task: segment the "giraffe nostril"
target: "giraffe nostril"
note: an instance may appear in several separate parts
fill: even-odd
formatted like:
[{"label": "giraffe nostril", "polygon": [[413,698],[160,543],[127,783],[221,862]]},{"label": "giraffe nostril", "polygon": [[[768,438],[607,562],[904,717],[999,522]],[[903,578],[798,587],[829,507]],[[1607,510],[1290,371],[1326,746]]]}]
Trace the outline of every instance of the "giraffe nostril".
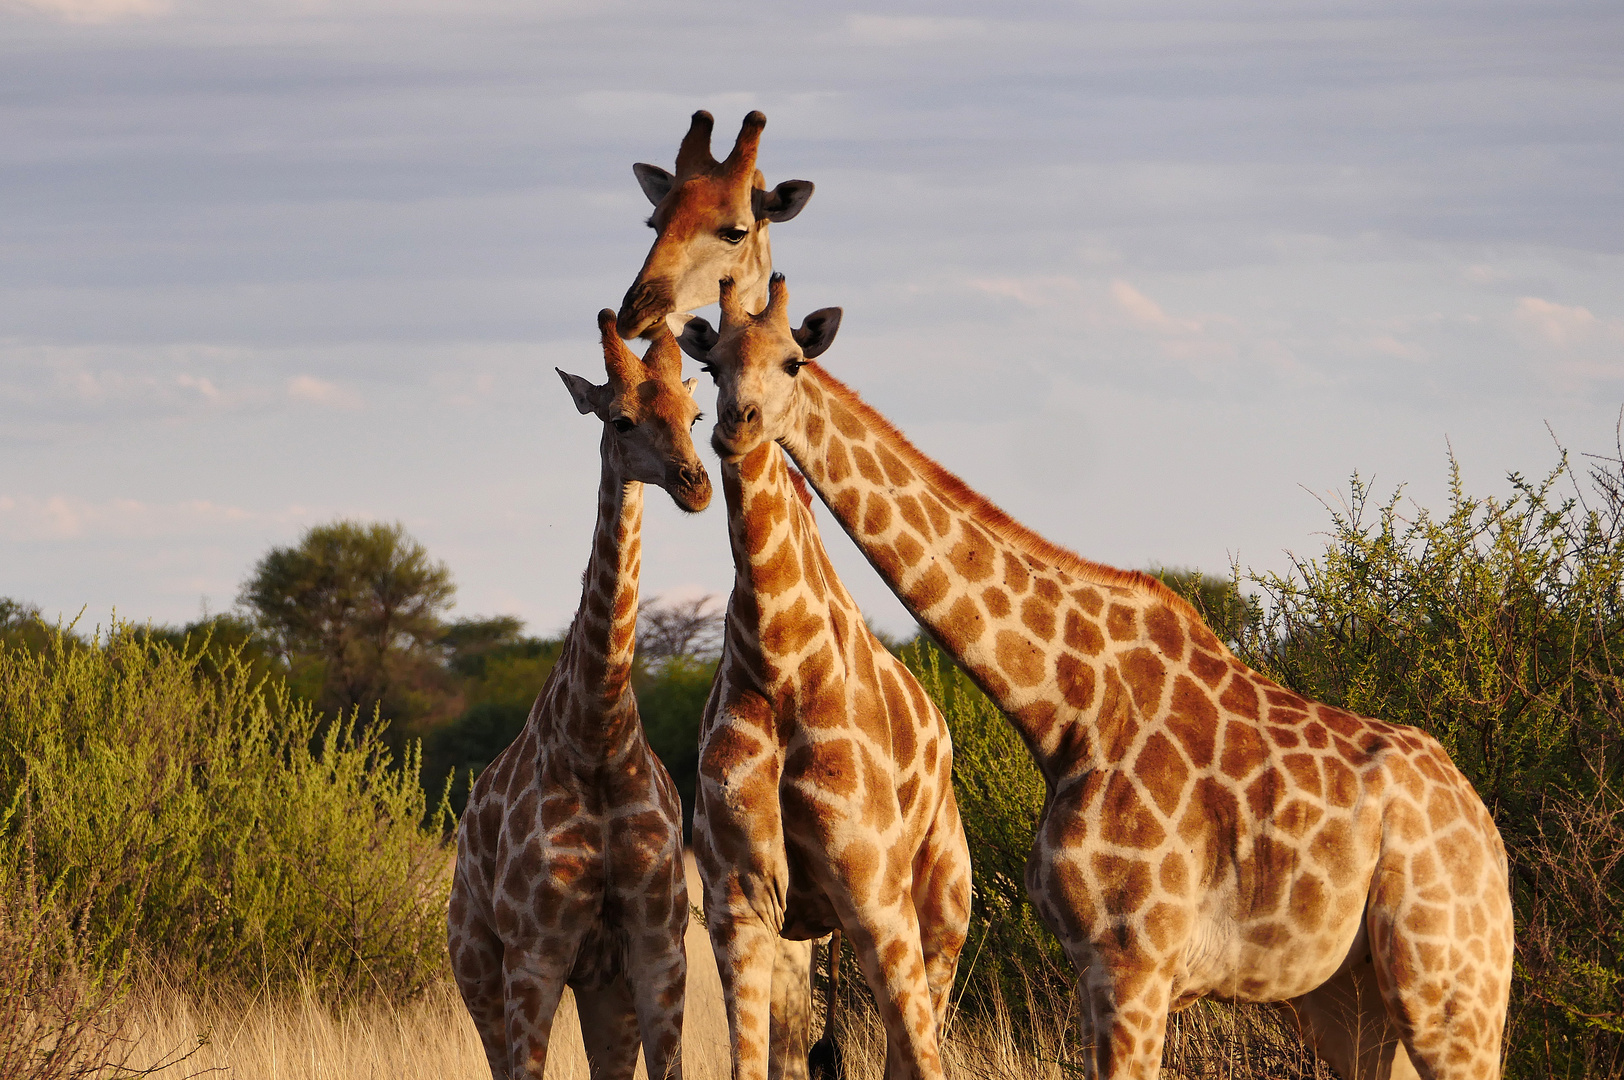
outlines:
[{"label": "giraffe nostril", "polygon": [[755,405],[751,404],[742,407],[739,411],[740,421],[747,424],[755,423],[759,417],[759,411]]}]

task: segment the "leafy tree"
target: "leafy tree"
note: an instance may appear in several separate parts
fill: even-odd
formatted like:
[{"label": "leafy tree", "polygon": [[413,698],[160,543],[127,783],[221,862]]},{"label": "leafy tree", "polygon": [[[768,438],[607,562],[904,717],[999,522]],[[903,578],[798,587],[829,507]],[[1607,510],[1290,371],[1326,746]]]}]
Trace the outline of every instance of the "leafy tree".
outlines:
[{"label": "leafy tree", "polygon": [[292,684],[332,716],[359,708],[363,717],[381,707],[385,715],[409,720],[425,718],[450,697],[450,685],[434,651],[445,630],[441,615],[453,605],[455,589],[448,567],[430,559],[427,550],[399,525],[341,520],[310,528],[295,547],[274,548],[258,562],[238,597],[273,643],[293,672]]},{"label": "leafy tree", "polygon": [[472,780],[520,733],[534,701],[562,652],[563,638],[543,639],[522,635],[523,622],[511,616],[456,621],[447,629],[440,642],[449,668],[460,678],[461,714],[426,735],[424,784],[433,794],[449,775],[451,780],[450,799],[453,810],[459,815],[466,804]]},{"label": "leafy tree", "polygon": [[714,658],[720,653],[725,618],[716,596],[707,594],[697,599],[667,601],[658,596],[641,601],[638,612],[637,649],[640,662],[648,667],[656,667],[670,659],[701,660]]},{"label": "leafy tree", "polygon": [[9,597],[0,597],[0,644],[23,648],[35,653],[41,652],[54,637],[52,631],[42,620],[41,611],[37,605]]},{"label": "leafy tree", "polygon": [[445,629],[438,643],[446,654],[448,666],[463,676],[476,678],[484,674],[486,662],[490,656],[519,642],[522,636],[523,621],[513,616],[498,616],[481,619],[459,619]]}]

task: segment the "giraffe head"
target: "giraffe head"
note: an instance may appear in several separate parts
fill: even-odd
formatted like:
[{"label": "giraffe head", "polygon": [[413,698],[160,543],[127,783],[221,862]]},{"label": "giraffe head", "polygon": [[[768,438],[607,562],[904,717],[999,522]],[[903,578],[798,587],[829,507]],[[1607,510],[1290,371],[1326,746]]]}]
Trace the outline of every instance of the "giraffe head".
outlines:
[{"label": "giraffe head", "polygon": [[607,426],[605,450],[624,477],[664,488],[680,508],[692,513],[705,509],[711,498],[711,482],[691,440],[691,427],[702,416],[692,393],[697,380],[681,378],[682,355],[672,335],[662,326],[642,358],[631,352],[616,331],[614,310],[605,308],[598,315],[608,381],[603,386],[557,369],[581,414],[594,413]]},{"label": "giraffe head", "polygon": [[658,234],[639,274],[627,292],[618,315],[618,330],[623,337],[648,336],[666,315],[704,306],[717,300],[716,282],[724,277],[733,279],[748,292],[758,295],[772,267],[767,224],[793,219],[811,197],[814,184],[801,180],[784,181],[769,192],[755,166],[758,144],[766,119],[758,110],[747,114],[729,157],[719,163],[710,152],[713,117],[703,109],[693,114],[691,126],[678,151],[675,175],[654,165],[638,163],[632,167],[644,192],[656,209],[647,222]]},{"label": "giraffe head", "polygon": [[717,419],[711,445],[724,460],[737,461],[761,443],[786,437],[797,421],[798,370],[826,350],[833,341],[841,319],[841,308],[824,308],[807,315],[799,328],[790,328],[787,288],[782,274],[771,275],[767,307],[752,316],[741,301],[738,288],[729,280],[720,282],[721,328],[717,332],[701,317],[688,320],[679,339],[682,350],[699,361],[717,383]]}]

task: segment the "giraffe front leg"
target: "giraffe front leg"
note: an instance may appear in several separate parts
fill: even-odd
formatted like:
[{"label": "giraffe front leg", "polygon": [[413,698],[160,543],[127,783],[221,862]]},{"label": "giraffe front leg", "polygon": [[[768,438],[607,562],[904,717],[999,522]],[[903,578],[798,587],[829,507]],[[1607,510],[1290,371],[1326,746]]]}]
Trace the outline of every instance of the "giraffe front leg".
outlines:
[{"label": "giraffe front leg", "polygon": [[503,958],[503,966],[508,1076],[514,1080],[527,1077],[540,1080],[544,1075],[552,1025],[575,952],[574,946],[555,950],[507,951]]},{"label": "giraffe front leg", "polygon": [[779,940],[778,933],[752,913],[725,912],[711,919],[708,926],[721,980],[730,1033],[734,1080],[766,1080],[770,1077],[773,975]]},{"label": "giraffe front leg", "polygon": [[641,1032],[647,1073],[650,1080],[681,1080],[681,1057],[687,965],[684,937],[687,913],[685,908],[681,913],[682,923],[669,941],[651,940],[648,955],[639,962],[632,984],[638,1024]]},{"label": "giraffe front leg", "polygon": [[935,1080],[943,1076],[934,1005],[920,938],[919,923],[912,901],[905,895],[899,906],[877,911],[866,907],[842,913],[842,920],[887,1032],[887,1075],[890,1080]]},{"label": "giraffe front leg", "polygon": [[462,998],[479,1035],[494,1080],[508,1080],[509,1063],[505,1027],[505,999],[502,942],[475,910],[459,867],[449,907],[448,945],[452,970]]},{"label": "giraffe front leg", "polygon": [[807,1055],[810,1047],[812,941],[788,941],[779,937],[773,971],[771,1021],[771,1047],[769,1065],[769,1080],[806,1080],[808,1073]]},{"label": "giraffe front leg", "polygon": [[944,1034],[950,997],[960,956],[967,940],[971,905],[971,867],[969,850],[958,811],[950,790],[926,843],[926,850],[919,864],[922,868],[914,883],[914,901],[920,928],[920,938],[939,1042]]},{"label": "giraffe front leg", "polygon": [[1082,973],[1079,992],[1091,1030],[1093,1048],[1088,1060],[1094,1075],[1105,1080],[1158,1080],[1161,1070],[1171,985],[1170,979],[1160,970],[1155,960],[1133,948],[1129,946],[1105,956],[1096,950],[1084,948],[1084,956],[1072,956]]}]

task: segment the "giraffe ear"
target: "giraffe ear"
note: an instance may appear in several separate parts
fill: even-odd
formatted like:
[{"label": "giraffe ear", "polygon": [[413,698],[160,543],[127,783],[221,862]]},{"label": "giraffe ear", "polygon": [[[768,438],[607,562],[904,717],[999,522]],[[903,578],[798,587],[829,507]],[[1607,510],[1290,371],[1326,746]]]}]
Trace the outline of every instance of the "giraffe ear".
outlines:
[{"label": "giraffe ear", "polygon": [[665,169],[647,163],[637,163],[633,165],[634,173],[644,194],[654,206],[658,206],[674,185],[674,176]]},{"label": "giraffe ear", "polygon": [[690,319],[678,337],[678,343],[684,353],[702,364],[708,363],[709,352],[715,346],[719,335],[706,319],[697,316]]},{"label": "giraffe ear", "polygon": [[814,183],[802,180],[790,180],[779,183],[771,192],[758,188],[752,189],[752,209],[757,220],[765,219],[774,222],[785,222],[791,220],[802,210],[813,194]]},{"label": "giraffe ear", "polygon": [[684,380],[683,385],[691,396],[693,396],[698,382],[697,378],[691,378]]},{"label": "giraffe ear", "polygon": [[574,375],[555,368],[569,391],[578,411],[583,414],[595,413],[608,404],[609,395],[607,386],[598,386],[579,376]]},{"label": "giraffe ear", "polygon": [[793,331],[792,335],[801,348],[804,356],[809,360],[823,353],[832,343],[842,319],[842,308],[830,307],[815,311],[806,316],[801,326]]}]

